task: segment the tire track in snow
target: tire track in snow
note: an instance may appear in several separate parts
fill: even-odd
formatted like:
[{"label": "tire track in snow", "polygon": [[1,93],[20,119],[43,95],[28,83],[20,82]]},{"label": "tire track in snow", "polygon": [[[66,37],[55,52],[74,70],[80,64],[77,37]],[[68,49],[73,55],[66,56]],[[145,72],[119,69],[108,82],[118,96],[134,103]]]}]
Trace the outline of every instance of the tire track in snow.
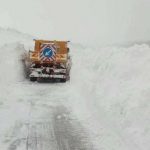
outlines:
[{"label": "tire track in snow", "polygon": [[[37,118],[35,119],[33,114],[37,115],[36,114],[36,111],[38,111],[38,108],[32,115],[32,111],[31,110],[31,115],[30,122],[26,123],[22,123],[22,126],[19,128],[24,128],[24,130],[26,134],[24,138],[20,138],[23,136],[21,132],[17,139],[13,140],[10,145],[8,149],[9,150],[17,150],[23,148],[26,150],[93,150],[92,146],[91,145],[88,140],[86,132],[84,130],[78,121],[71,118],[71,115],[65,107],[61,106],[50,109],[49,108],[48,114],[45,114],[47,119],[46,120],[44,115],[44,117]],[[37,106],[32,106],[31,108],[35,107]],[[13,129],[16,130],[16,128]]]}]

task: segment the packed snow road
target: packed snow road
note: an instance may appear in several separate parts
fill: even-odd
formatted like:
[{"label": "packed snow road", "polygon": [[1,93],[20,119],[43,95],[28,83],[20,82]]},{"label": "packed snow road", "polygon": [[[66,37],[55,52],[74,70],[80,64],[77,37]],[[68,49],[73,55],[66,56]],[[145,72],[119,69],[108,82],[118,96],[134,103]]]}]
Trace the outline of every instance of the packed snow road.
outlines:
[{"label": "packed snow road", "polygon": [[[8,150],[15,150],[19,149],[28,150],[77,150],[89,150],[93,149],[89,143],[89,142],[86,136],[86,132],[82,128],[81,124],[75,120],[71,116],[71,115],[64,106],[58,106],[54,107],[50,106],[43,106],[39,104],[37,106],[33,101],[30,106],[29,115],[29,120],[21,122],[20,121],[16,123],[12,131],[13,137],[11,136],[6,138],[10,138],[10,143],[8,147]],[[42,111],[38,116],[37,114],[41,111]]]},{"label": "packed snow road", "polygon": [[[25,82],[21,82],[18,84],[12,86],[16,86],[15,87],[14,91],[18,91],[17,92],[15,98],[12,97],[11,101],[2,105],[7,105],[6,109],[8,112],[8,120],[4,120],[4,123],[8,122],[9,126],[7,129],[6,132],[1,138],[3,138],[2,143],[6,150],[78,150],[89,150],[93,149],[85,129],[83,127],[80,123],[72,113],[67,107],[67,95],[65,85],[61,84],[54,85],[44,84]],[[25,95],[17,94],[23,92],[27,93]],[[5,118],[7,113],[4,112]]]}]

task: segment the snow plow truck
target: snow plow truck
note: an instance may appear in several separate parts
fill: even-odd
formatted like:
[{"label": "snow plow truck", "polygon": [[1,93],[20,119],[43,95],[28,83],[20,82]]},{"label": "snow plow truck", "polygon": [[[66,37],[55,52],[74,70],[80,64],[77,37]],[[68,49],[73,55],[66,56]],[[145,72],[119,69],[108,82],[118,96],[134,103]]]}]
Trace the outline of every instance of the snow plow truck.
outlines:
[{"label": "snow plow truck", "polygon": [[29,74],[30,81],[38,81],[47,79],[49,80],[56,81],[65,82],[70,79],[71,60],[69,53],[68,41],[54,41],[38,40],[34,40],[35,42],[34,51],[29,51]]}]

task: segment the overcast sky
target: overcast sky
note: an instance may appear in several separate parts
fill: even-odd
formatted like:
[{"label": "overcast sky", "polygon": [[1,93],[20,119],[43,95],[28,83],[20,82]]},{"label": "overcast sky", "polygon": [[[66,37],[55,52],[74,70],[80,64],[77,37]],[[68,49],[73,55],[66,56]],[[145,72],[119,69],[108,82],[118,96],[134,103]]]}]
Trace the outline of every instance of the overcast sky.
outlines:
[{"label": "overcast sky", "polygon": [[132,41],[146,40],[150,40],[150,0],[0,0],[0,26],[5,27],[11,27],[23,32],[31,34],[36,36],[40,38],[59,39],[65,39],[70,40],[75,42],[90,43],[108,44]]}]

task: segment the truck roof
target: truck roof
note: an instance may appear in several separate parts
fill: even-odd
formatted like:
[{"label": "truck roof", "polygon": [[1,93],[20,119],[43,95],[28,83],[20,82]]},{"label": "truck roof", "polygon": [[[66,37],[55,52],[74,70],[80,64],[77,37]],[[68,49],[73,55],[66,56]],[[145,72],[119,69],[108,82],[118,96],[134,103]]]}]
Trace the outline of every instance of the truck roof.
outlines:
[{"label": "truck roof", "polygon": [[[56,50],[55,61],[56,62],[66,62],[68,57],[68,47],[67,45],[69,41],[60,41],[52,40],[54,41],[46,40],[35,40],[34,39],[35,43],[34,51],[30,51],[30,60],[35,62],[35,61],[40,63],[41,61],[41,55],[40,57],[41,51],[45,45],[50,45],[48,44],[52,45],[51,44],[53,45],[54,44]],[[48,61],[49,64],[52,61]]]},{"label": "truck roof", "polygon": [[54,44],[57,48],[57,53],[60,54],[66,54],[68,52],[68,48],[67,50],[68,46],[67,48],[68,41],[60,41],[52,40],[54,41],[42,40],[35,40],[35,45],[34,50],[36,51],[40,51],[41,49],[41,44]]}]

